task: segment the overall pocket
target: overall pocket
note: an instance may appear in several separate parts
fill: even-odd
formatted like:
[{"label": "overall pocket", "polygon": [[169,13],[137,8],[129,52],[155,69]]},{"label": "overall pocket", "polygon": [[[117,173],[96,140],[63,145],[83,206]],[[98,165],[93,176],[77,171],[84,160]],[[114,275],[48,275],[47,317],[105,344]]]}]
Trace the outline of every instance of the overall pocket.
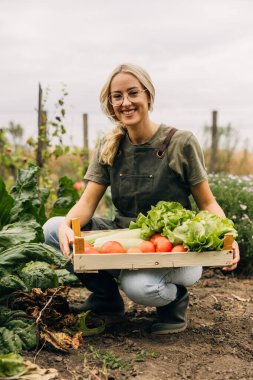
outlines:
[{"label": "overall pocket", "polygon": [[130,213],[135,215],[140,212],[144,212],[149,209],[152,201],[154,178],[152,174],[139,175],[135,175],[127,174],[120,173],[119,189],[120,199],[120,204],[119,210],[126,214],[126,215]]}]

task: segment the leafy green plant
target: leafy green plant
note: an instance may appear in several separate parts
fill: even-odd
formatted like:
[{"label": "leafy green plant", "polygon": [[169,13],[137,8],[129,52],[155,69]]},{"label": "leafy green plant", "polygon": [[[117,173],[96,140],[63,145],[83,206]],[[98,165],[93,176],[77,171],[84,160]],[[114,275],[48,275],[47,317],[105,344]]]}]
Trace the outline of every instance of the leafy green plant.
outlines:
[{"label": "leafy green plant", "polygon": [[65,216],[71,207],[76,203],[79,198],[79,196],[78,192],[74,187],[73,181],[68,178],[65,176],[59,179],[59,188],[57,194],[57,199],[54,204],[50,215],[51,217],[56,216]]},{"label": "leafy green plant", "polygon": [[253,176],[241,176],[227,175],[221,174],[223,175],[210,175],[209,180],[210,186],[219,204],[220,204],[228,218],[232,219],[238,234],[237,241],[240,247],[241,259],[237,269],[237,273],[241,273],[247,275],[253,274]]},{"label": "leafy green plant", "polygon": [[5,376],[10,377],[18,375],[23,373],[25,368],[24,360],[22,356],[18,354],[12,353],[7,353],[9,354],[4,354],[0,355],[0,376],[3,376],[5,379]]},{"label": "leafy green plant", "polygon": [[95,349],[92,345],[88,345],[88,352],[85,354],[84,361],[86,364],[88,359],[94,361],[98,367],[104,370],[105,368],[108,370],[128,370],[130,366],[128,362],[127,364],[123,359],[109,351],[103,351]]}]

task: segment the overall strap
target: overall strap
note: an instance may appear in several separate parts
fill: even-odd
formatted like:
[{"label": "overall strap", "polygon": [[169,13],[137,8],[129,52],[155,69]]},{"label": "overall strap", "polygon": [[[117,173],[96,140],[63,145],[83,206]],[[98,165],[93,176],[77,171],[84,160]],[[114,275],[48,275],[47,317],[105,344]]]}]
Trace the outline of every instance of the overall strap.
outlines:
[{"label": "overall strap", "polygon": [[170,143],[172,137],[177,130],[176,128],[172,128],[168,133],[164,140],[160,146],[156,154],[157,158],[162,159],[164,155],[166,150]]}]

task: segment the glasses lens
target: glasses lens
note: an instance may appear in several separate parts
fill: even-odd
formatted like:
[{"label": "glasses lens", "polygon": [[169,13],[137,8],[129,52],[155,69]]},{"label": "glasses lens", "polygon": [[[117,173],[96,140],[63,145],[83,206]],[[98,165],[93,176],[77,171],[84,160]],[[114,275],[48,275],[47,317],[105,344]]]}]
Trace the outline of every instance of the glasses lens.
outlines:
[{"label": "glasses lens", "polygon": [[133,102],[138,100],[138,98],[139,98],[142,91],[138,89],[132,89],[128,91],[127,95],[129,100]]},{"label": "glasses lens", "polygon": [[114,106],[118,106],[122,104],[123,100],[123,95],[120,93],[115,93],[117,92],[110,94],[109,98],[109,102]]},{"label": "glasses lens", "polygon": [[[119,92],[115,92],[111,94],[110,93],[109,100],[110,104],[114,106],[119,106],[123,104],[124,98],[123,94]],[[127,97],[130,102],[137,102],[139,99],[141,95],[145,90],[141,90],[137,88],[135,88],[127,91]]]}]

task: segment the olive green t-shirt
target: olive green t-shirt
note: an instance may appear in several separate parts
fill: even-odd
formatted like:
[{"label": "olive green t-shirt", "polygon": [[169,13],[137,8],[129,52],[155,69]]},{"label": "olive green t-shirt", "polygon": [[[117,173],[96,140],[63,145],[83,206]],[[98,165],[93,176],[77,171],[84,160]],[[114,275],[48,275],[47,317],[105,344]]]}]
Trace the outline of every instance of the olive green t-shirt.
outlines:
[{"label": "olive green t-shirt", "polygon": [[[167,149],[168,161],[169,167],[180,177],[181,181],[185,183],[189,186],[195,185],[207,179],[207,174],[205,166],[203,152],[195,136],[190,131],[178,130],[173,136]],[[108,169],[108,165],[99,162],[100,149],[98,147],[95,152],[91,161],[88,169],[84,177],[85,180],[91,181],[110,186],[110,177]],[[155,134],[146,142],[141,146],[148,146],[159,149],[167,134],[171,127],[161,124]],[[131,145],[132,144],[127,134],[123,139],[127,139],[126,143]]]}]

